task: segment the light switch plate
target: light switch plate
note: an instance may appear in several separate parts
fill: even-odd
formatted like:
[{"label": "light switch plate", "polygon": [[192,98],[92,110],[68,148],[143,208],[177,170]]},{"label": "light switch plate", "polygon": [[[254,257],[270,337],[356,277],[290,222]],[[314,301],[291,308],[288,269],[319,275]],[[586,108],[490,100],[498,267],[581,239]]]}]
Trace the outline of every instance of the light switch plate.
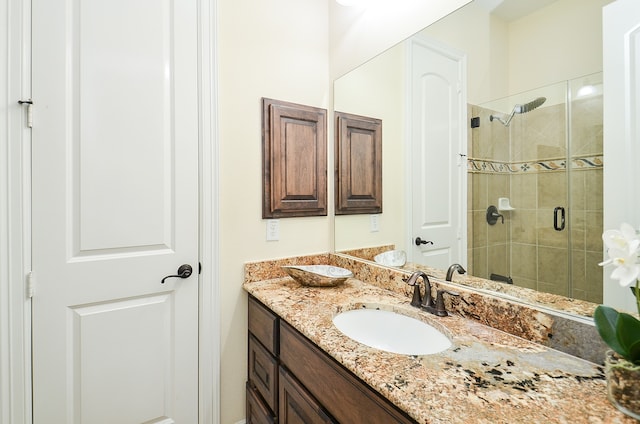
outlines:
[{"label": "light switch plate", "polygon": [[268,241],[278,241],[279,239],[279,220],[277,219],[269,219],[271,220],[267,220],[266,239]]},{"label": "light switch plate", "polygon": [[375,214],[371,214],[373,215],[370,215],[370,231],[373,232],[378,232],[379,230],[379,215]]}]

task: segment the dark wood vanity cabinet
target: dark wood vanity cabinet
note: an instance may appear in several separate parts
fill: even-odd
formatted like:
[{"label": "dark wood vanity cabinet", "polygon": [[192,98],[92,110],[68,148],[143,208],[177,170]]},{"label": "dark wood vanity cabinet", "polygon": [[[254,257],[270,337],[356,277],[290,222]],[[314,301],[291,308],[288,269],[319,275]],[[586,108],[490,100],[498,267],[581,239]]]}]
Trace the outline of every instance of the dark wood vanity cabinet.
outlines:
[{"label": "dark wood vanity cabinet", "polygon": [[301,334],[250,295],[249,300],[249,336],[247,399],[246,405],[247,423],[314,424],[336,423],[363,424],[415,423],[396,407],[368,386]]},{"label": "dark wood vanity cabinet", "polygon": [[279,359],[279,353],[283,347],[279,344],[280,319],[267,308],[254,298],[250,296],[248,312],[248,373],[246,411],[247,424],[264,424],[268,423],[295,424],[334,423],[330,417],[311,395],[306,392],[302,384],[281,365]]}]

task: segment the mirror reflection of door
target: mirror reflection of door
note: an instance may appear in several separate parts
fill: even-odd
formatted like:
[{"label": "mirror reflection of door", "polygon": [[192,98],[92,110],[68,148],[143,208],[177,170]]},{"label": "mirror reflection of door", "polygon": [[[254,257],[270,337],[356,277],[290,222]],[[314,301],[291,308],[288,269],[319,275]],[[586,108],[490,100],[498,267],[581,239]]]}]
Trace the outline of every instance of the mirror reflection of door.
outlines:
[{"label": "mirror reflection of door", "polygon": [[466,58],[463,54],[421,38],[415,37],[408,42],[410,76],[407,83],[408,115],[409,153],[412,172],[410,182],[411,194],[408,198],[407,210],[410,215],[411,261],[436,268],[445,269],[454,262],[466,265],[466,181],[464,177],[466,170],[466,158],[462,155],[466,150],[466,84],[465,80]]}]

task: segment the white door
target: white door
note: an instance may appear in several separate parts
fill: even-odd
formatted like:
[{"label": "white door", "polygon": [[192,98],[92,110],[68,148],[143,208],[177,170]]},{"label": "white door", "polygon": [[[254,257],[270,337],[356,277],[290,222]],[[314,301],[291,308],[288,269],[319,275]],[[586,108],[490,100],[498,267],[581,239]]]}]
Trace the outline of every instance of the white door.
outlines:
[{"label": "white door", "polygon": [[[32,265],[37,283],[33,303],[33,411],[35,424],[64,423],[171,423],[190,424],[198,422],[198,144],[197,75],[197,12],[195,0],[33,0],[33,131],[33,256]],[[160,280],[185,263],[194,268],[192,277]]]},{"label": "white door", "polygon": [[418,38],[410,40],[410,80],[408,96],[409,104],[412,179],[411,184],[411,235],[412,261],[444,270],[453,263],[466,264],[466,177],[466,159],[466,127],[465,56]]},{"label": "white door", "polygon": [[[604,169],[604,229],[618,228],[623,221],[637,227],[640,223],[640,171],[637,164],[640,153],[640,3],[636,0],[618,0],[603,7],[603,75],[606,92],[604,99],[604,155],[606,162]],[[607,268],[604,272],[604,303],[623,310],[636,311],[634,298],[630,296],[628,290],[613,282],[609,277],[611,270]]]}]

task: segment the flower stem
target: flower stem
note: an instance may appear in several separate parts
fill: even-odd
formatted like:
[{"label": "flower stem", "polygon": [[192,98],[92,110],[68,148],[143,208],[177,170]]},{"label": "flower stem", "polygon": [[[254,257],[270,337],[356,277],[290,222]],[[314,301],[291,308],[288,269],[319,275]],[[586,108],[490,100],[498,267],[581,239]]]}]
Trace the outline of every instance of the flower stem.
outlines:
[{"label": "flower stem", "polygon": [[635,293],[634,293],[636,300],[636,304],[638,313],[640,316],[640,290],[639,292],[640,286],[640,279],[636,279],[635,289]]}]

